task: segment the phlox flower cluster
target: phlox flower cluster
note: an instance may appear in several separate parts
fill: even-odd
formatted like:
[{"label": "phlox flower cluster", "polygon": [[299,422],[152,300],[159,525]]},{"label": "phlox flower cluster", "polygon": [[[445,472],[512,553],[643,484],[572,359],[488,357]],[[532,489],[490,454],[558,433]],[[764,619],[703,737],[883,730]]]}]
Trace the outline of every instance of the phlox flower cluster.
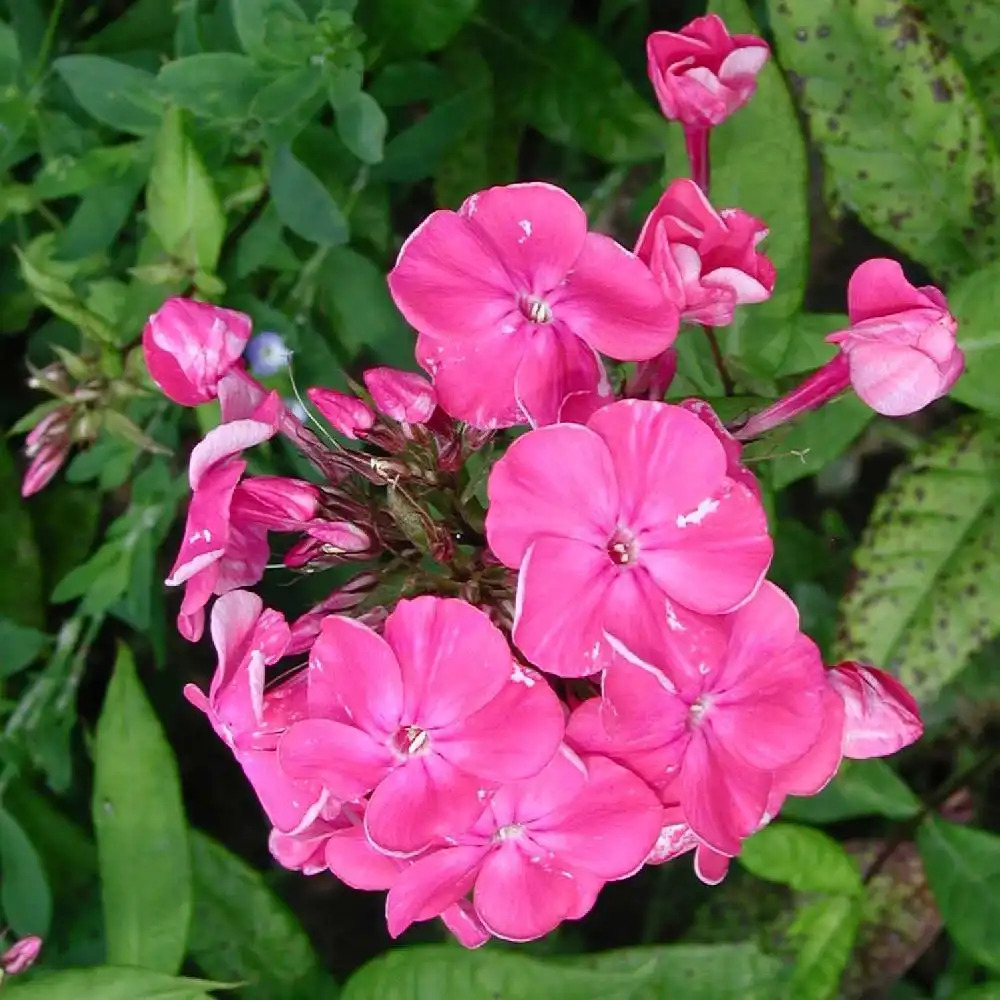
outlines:
[{"label": "phlox flower cluster", "polygon": [[[946,392],[963,367],[946,301],[935,288],[914,289],[893,261],[868,261],[853,277],[849,291],[852,327],[831,336],[838,356],[772,406],[725,426],[704,400],[667,401],[681,323],[712,329],[770,295],[777,276],[760,247],[767,226],[739,209],[714,208],[707,187],[709,130],[750,99],[768,47],[710,17],[649,40],[650,72],[663,112],[688,132],[694,178],[671,183],[643,226],[634,252],[589,229],[583,210],[568,193],[548,183],[518,184],[475,193],[456,211],[435,211],[407,240],[387,281],[398,307],[416,331],[416,360],[426,374],[369,368],[348,393],[314,386],[306,395],[318,414],[303,421],[250,374],[241,355],[250,338],[249,318],[209,305],[173,299],[149,320],[144,339],[149,374],[169,398],[188,406],[218,397],[222,421],[192,450],[188,520],[168,585],[185,587],[177,627],[191,641],[202,636],[207,609],[218,665],[207,692],[190,684],[184,691],[234,754],[271,824],[270,849],[278,863],[309,875],[329,872],[356,889],[386,891],[389,931],[440,917],[462,944],[531,940],[589,912],[604,884],[689,853],[702,880],[719,882],[744,841],[776,816],[787,796],[816,794],[844,759],[890,755],[920,737],[918,706],[895,679],[868,663],[825,665],[789,597],[765,579],[774,549],[755,476],[741,461],[743,443],[850,388],[881,414],[909,414]],[[291,622],[250,591],[278,557],[288,573],[341,567],[341,584]],[[244,451],[277,435],[285,436],[317,470],[312,480],[248,474]],[[284,357],[282,344],[267,340],[267,358]]]}]

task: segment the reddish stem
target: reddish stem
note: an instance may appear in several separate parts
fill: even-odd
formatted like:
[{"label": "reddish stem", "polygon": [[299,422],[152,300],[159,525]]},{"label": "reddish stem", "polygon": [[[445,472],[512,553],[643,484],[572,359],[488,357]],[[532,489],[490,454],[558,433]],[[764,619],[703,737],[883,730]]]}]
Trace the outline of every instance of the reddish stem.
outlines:
[{"label": "reddish stem", "polygon": [[685,126],[684,131],[686,149],[691,171],[691,177],[707,196],[709,192],[710,180],[710,166],[709,145],[710,133],[709,129]]}]

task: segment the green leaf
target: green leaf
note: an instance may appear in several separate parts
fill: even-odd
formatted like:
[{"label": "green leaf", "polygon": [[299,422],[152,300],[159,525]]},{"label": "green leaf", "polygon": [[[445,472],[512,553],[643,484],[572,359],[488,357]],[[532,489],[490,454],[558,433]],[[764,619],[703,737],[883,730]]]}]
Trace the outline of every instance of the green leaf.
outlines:
[{"label": "green leaf", "polygon": [[921,803],[902,779],[882,760],[873,759],[858,761],[845,759],[836,778],[816,796],[805,798],[790,797],[782,808],[782,817],[813,823],[827,823],[868,815],[878,815],[897,820],[910,819],[920,811]]},{"label": "green leaf", "polygon": [[660,115],[637,92],[606,48],[584,30],[574,25],[568,25],[544,47],[545,58],[525,66],[520,105],[525,120],[552,141],[577,149],[611,163],[626,163],[654,158],[662,152],[666,125]]},{"label": "green leaf", "polygon": [[917,839],[928,881],[948,931],[957,944],[973,958],[994,970],[1000,970],[1000,838],[985,831],[956,825],[930,815],[918,830]]},{"label": "green leaf", "polygon": [[295,157],[287,145],[282,145],[276,152],[271,164],[269,183],[274,204],[283,223],[300,236],[314,243],[335,246],[347,242],[349,234],[347,221],[333,197],[316,175]]},{"label": "green leaf", "polygon": [[376,37],[394,52],[428,52],[443,49],[471,18],[477,9],[479,0],[421,0],[420,4],[409,0],[373,0],[369,14],[371,20],[370,37]]},{"label": "green leaf", "polygon": [[114,128],[131,134],[144,135],[155,131],[161,121],[163,109],[155,76],[143,70],[104,56],[79,54],[65,56],[55,61],[53,67],[66,83],[74,97],[87,113],[99,121]]},{"label": "green leaf", "polygon": [[789,930],[789,936],[796,949],[796,959],[788,996],[794,1000],[834,1000],[838,995],[839,983],[850,957],[860,924],[862,913],[861,900],[848,896],[836,896],[811,903],[799,910]]},{"label": "green leaf", "polygon": [[[750,103],[711,132],[711,199],[719,207],[738,207],[762,219],[770,230],[763,247],[780,275],[771,300],[748,311],[763,324],[766,318],[789,315],[800,306],[806,279],[809,244],[809,216],[807,204],[807,170],[805,142],[794,108],[778,67],[771,61],[758,75],[757,91]],[[753,34],[759,31],[744,0],[710,0],[708,10],[721,16],[730,31]],[[682,130],[674,126],[667,138],[675,157],[683,154]],[[755,339],[763,346],[769,338],[762,329]]]},{"label": "green leaf", "polygon": [[951,1000],[1000,1000],[1000,983],[988,983],[960,991],[952,996]]},{"label": "green leaf", "polygon": [[226,984],[170,976],[133,968],[117,968],[112,965],[93,968],[71,969],[39,975],[26,982],[14,979],[4,983],[5,993],[16,1000],[140,1000],[210,1000],[208,991],[227,988]]},{"label": "green leaf", "polygon": [[174,102],[196,114],[212,121],[229,123],[241,121],[248,117],[253,99],[270,78],[247,56],[230,52],[211,52],[188,56],[166,64],[159,72],[157,79],[162,89]]},{"label": "green leaf", "polygon": [[108,956],[111,962],[172,974],[180,967],[185,951],[192,906],[191,869],[187,834],[176,761],[139,681],[130,651],[121,645],[97,727],[94,746],[95,772],[92,811],[99,856]]},{"label": "green leaf", "polygon": [[0,442],[0,523],[4,527],[0,531],[0,567],[4,567],[0,579],[0,614],[18,624],[31,627],[42,626],[44,619],[42,596],[42,568],[30,517],[19,495],[20,479],[12,458],[7,448]]},{"label": "green leaf", "polygon": [[347,100],[339,101],[335,104],[337,130],[340,137],[349,150],[363,162],[371,164],[380,162],[383,158],[387,124],[386,116],[377,102],[370,94],[360,91]]},{"label": "green leaf", "polygon": [[757,877],[789,886],[796,890],[804,892],[855,893],[861,890],[861,879],[857,868],[852,859],[837,842],[820,831],[809,827],[782,822],[768,825],[744,842],[739,858],[740,863]]},{"label": "green leaf", "polygon": [[951,310],[958,322],[957,336],[959,345],[965,353],[966,369],[951,391],[951,396],[969,405],[994,414],[1000,414],[1000,260],[953,284],[949,290],[948,299]]},{"label": "green leaf", "polygon": [[18,936],[32,935],[47,936],[52,918],[52,895],[41,859],[31,842],[14,817],[0,806],[0,905],[4,918]]},{"label": "green leaf", "polygon": [[489,950],[469,952],[446,946],[413,947],[390,951],[369,963],[351,977],[342,994],[343,1000],[440,1000],[444,998],[497,998],[517,1000],[647,1000],[673,996],[687,1000],[774,1000],[779,964],[748,944],[728,945],[678,945],[607,952],[581,960],[545,962],[519,953]]},{"label": "green leaf", "polygon": [[1000,546],[1000,479],[997,474],[1000,451],[1000,433],[996,427],[970,418],[935,435],[894,474],[887,489],[877,499],[868,526],[855,554],[856,580],[840,606],[841,628],[838,657],[867,660],[894,672],[920,702],[928,703],[961,671],[976,649],[1000,630],[1000,561],[995,554]]},{"label": "green leaf", "polygon": [[244,982],[239,995],[246,1000],[311,1000],[333,996],[336,988],[329,976],[322,968],[307,935],[286,905],[268,888],[264,879],[258,872],[210,838],[192,830],[191,843],[195,892],[190,944],[191,955],[204,972],[213,977]]},{"label": "green leaf", "polygon": [[123,594],[129,582],[131,567],[131,553],[122,539],[106,541],[86,562],[73,569],[62,578],[53,590],[50,600],[56,604],[83,597],[83,609],[90,614],[101,614]]},{"label": "green leaf", "polygon": [[153,162],[146,194],[147,215],[150,226],[167,252],[180,259],[192,269],[214,272],[226,230],[226,219],[210,175],[185,129],[183,114],[179,109],[170,109],[166,114],[155,144]]},{"label": "green leaf", "polygon": [[285,53],[289,34],[294,34],[297,29],[311,35],[312,30],[301,7],[293,0],[230,0],[233,23],[244,51],[263,65],[287,62],[286,55],[293,56],[295,52]]},{"label": "green leaf", "polygon": [[836,0],[769,0],[768,6],[782,64],[793,72],[814,140],[824,155],[830,188],[871,230],[943,277],[969,272],[995,257],[1000,246],[1000,227],[995,207],[1000,176],[1000,159],[982,112],[957,61],[929,29],[919,8],[889,0],[861,0],[847,5]]},{"label": "green leaf", "polygon": [[3,653],[3,657],[0,661],[0,679],[11,676],[34,662],[49,643],[49,637],[44,633],[32,628],[28,628],[17,624],[4,617],[0,617],[0,649]]},{"label": "green leaf", "polygon": [[41,554],[45,585],[48,592],[64,576],[87,557],[94,542],[101,510],[101,498],[97,491],[74,486],[63,481],[51,485],[35,497],[30,509]]}]

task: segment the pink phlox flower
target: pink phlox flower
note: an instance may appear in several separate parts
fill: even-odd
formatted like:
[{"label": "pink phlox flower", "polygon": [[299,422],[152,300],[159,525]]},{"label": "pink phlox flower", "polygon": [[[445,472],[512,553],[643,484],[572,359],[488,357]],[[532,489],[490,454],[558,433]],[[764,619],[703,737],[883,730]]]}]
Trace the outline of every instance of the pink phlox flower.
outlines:
[{"label": "pink phlox flower", "polygon": [[247,591],[233,591],[220,597],[212,609],[211,633],[219,661],[206,696],[196,685],[186,685],[184,695],[191,703],[205,713],[217,734],[229,747],[251,783],[272,825],[287,833],[309,825],[324,807],[330,808],[330,796],[318,781],[293,778],[281,769],[276,748],[280,735],[308,713],[307,679],[303,671],[269,688],[266,684],[266,668],[284,656],[289,640],[289,629],[282,614],[264,607],[259,597]]},{"label": "pink phlox flower", "polygon": [[433,385],[421,375],[388,367],[377,367],[366,370],[363,374],[363,381],[377,409],[386,416],[402,424],[415,425],[425,424],[431,417],[437,406],[437,398]]},{"label": "pink phlox flower", "polygon": [[762,39],[751,35],[730,35],[722,19],[713,13],[695,19],[678,32],[661,31],[652,33],[647,40],[648,73],[664,116],[690,127],[702,129],[716,126],[749,101],[756,88],[756,78],[769,56],[769,48]]},{"label": "pink phlox flower", "polygon": [[641,867],[662,826],[661,807],[653,791],[629,770],[600,755],[581,758],[565,746],[536,777],[501,786],[471,830],[413,861],[390,889],[386,908],[390,933],[398,937],[412,922],[430,919],[471,893],[475,912],[490,934],[509,940],[524,941],[542,937],[565,919],[578,919],[590,911],[604,882],[628,877]]},{"label": "pink phlox flower", "polygon": [[849,361],[851,383],[858,396],[876,412],[889,416],[902,416],[916,412],[947,393],[964,370],[964,355],[955,340],[957,324],[942,293],[933,286],[916,287],[908,282],[898,262],[888,259],[877,258],[863,262],[853,273],[848,286],[848,307],[852,327],[827,336],[827,340],[838,345]]},{"label": "pink phlox flower", "polygon": [[660,617],[668,598],[678,615],[690,611],[714,615],[730,612],[752,597],[766,571],[773,551],[762,506],[752,491],[727,475],[727,454],[717,435],[696,416],[681,407],[651,401],[625,400],[597,410],[585,425],[561,424],[534,430],[517,439],[490,472],[486,532],[491,549],[506,566],[519,569],[513,639],[529,660],[541,669],[569,678],[599,672],[613,656],[603,633],[613,630],[626,644],[645,629],[645,620]]},{"label": "pink phlox flower", "polygon": [[763,223],[739,208],[716,212],[694,180],[682,178],[672,182],[646,220],[639,237],[635,251],[661,283],[664,293],[679,309],[682,321],[713,326],[724,326],[732,323],[736,305],[762,302],[769,298],[774,287],[776,272],[770,260],[756,249],[768,231]]},{"label": "pink phlox flower", "polygon": [[547,183],[529,183],[490,188],[468,198],[458,212],[436,211],[408,238],[389,277],[390,290],[404,317],[418,331],[417,360],[433,379],[440,406],[454,417],[486,430],[526,422],[541,425],[556,421],[563,398],[575,391],[610,392],[597,351],[619,360],[649,359],[670,346],[677,332],[677,314],[644,264],[607,236],[588,232],[585,212],[568,193]]},{"label": "pink phlox flower", "polygon": [[743,448],[743,444],[733,436],[708,402],[701,399],[691,398],[683,401],[678,405],[695,415],[712,430],[723,447],[726,457],[726,473],[730,478],[746,487],[757,497],[761,498],[761,488],[757,478],[741,461]]},{"label": "pink phlox flower", "polygon": [[289,773],[321,781],[334,798],[349,801],[371,794],[364,821],[371,841],[383,851],[403,856],[416,854],[436,839],[465,831],[482,811],[491,792],[503,782],[533,776],[551,759],[563,735],[562,707],[542,677],[516,663],[503,636],[484,613],[462,601],[426,596],[400,602],[387,618],[382,636],[353,620],[332,615],[325,620],[308,662],[310,718],[292,726],[279,743],[280,760]]},{"label": "pink phlox flower", "polygon": [[860,759],[890,755],[918,740],[924,730],[917,703],[903,685],[893,676],[868,664],[848,660],[827,671],[828,681],[843,703],[845,712],[842,749],[844,757]]},{"label": "pink phlox flower", "polygon": [[185,298],[176,297],[167,300],[146,324],[142,337],[145,360],[152,379],[171,400],[184,406],[194,406],[217,397],[219,381],[238,364],[251,332],[251,319],[242,313]]}]

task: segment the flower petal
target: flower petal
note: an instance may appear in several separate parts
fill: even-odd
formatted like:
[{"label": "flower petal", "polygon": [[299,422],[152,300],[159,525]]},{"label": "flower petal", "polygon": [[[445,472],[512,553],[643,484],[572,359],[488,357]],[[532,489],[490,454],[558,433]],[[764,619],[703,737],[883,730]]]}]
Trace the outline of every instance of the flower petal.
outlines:
[{"label": "flower petal", "polygon": [[380,852],[370,844],[362,826],[350,826],[332,832],[326,841],[325,850],[326,865],[336,877],[353,888],[361,890],[389,890],[399,878],[405,863]]},{"label": "flower petal", "polygon": [[945,392],[940,366],[931,358],[915,348],[884,342],[858,344],[851,349],[848,355],[851,383],[858,396],[872,409],[885,416],[904,416],[921,409]]},{"label": "flower petal", "polygon": [[880,318],[914,309],[921,309],[938,304],[908,281],[901,266],[897,261],[886,258],[875,258],[864,261],[853,273],[848,284],[848,308],[852,325],[871,319]]}]

